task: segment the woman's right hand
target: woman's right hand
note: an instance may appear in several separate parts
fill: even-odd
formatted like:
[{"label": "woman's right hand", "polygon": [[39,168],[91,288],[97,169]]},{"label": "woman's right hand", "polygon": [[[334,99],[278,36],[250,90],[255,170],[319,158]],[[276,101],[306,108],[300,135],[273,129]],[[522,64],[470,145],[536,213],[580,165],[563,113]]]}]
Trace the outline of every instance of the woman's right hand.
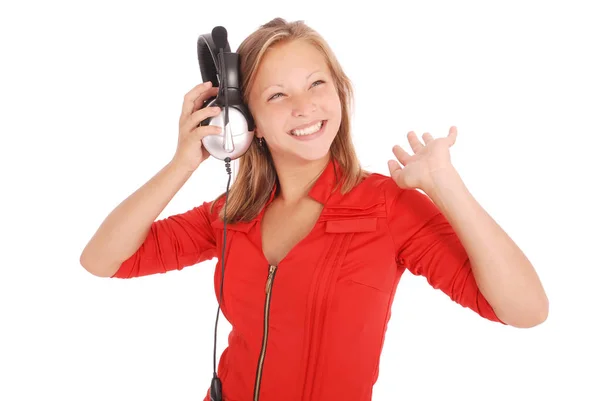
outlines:
[{"label": "woman's right hand", "polygon": [[195,87],[185,95],[179,122],[179,134],[177,148],[174,156],[172,162],[181,166],[187,169],[191,172],[195,171],[202,162],[207,159],[210,155],[202,145],[202,138],[208,135],[221,134],[221,127],[208,125],[200,127],[200,123],[207,118],[217,116],[221,111],[219,107],[207,107],[200,109],[204,102],[208,99],[217,95],[218,91],[218,87],[213,87],[211,81],[208,81]]}]

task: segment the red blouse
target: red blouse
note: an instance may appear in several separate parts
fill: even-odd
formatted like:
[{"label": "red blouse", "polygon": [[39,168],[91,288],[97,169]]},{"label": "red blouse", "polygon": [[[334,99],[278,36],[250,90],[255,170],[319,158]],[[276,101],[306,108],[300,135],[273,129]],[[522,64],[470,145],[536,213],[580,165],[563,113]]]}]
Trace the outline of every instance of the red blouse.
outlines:
[{"label": "red blouse", "polygon": [[[433,287],[441,290],[457,303],[490,320],[502,323],[477,287],[466,252],[449,223],[431,200],[419,191],[400,189],[390,177],[373,173],[347,195],[332,190],[339,173],[339,165],[332,161],[310,191],[310,196],[324,205],[321,215],[311,232],[287,254],[278,266],[270,266],[262,252],[260,226],[264,210],[250,222],[228,224],[225,275],[222,312],[232,326],[227,347],[220,358],[218,368],[225,401],[279,401],[283,400],[320,401],[330,400],[371,401],[372,388],[378,377],[378,366],[392,303],[399,280],[406,269],[416,275],[423,275]],[[210,214],[210,203],[206,202],[188,211],[154,222],[145,241],[135,254],[125,261],[113,277],[130,278],[171,271],[216,258],[214,287],[217,298],[220,290],[223,223],[217,217],[218,207]]]}]

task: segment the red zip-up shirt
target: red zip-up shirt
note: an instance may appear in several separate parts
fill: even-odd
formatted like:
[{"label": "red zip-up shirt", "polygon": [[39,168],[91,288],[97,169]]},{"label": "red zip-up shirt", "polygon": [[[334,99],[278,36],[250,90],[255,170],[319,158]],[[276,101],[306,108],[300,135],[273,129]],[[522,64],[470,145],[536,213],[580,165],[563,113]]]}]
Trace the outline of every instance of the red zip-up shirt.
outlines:
[{"label": "red zip-up shirt", "polygon": [[[252,221],[227,225],[225,275],[222,312],[232,326],[227,345],[217,364],[225,401],[332,401],[369,401],[379,372],[378,367],[392,304],[399,279],[406,270],[425,277],[431,286],[444,292],[454,301],[490,320],[502,323],[477,287],[466,252],[448,221],[431,200],[419,191],[400,189],[390,177],[373,173],[345,196],[333,189],[340,172],[338,163],[331,160],[308,194],[324,205],[321,215],[311,232],[291,250],[277,266],[270,266],[262,251],[260,229],[264,209]],[[132,278],[184,268],[217,257],[214,286],[216,297],[220,294],[223,223],[216,215],[222,204],[222,198],[211,214],[209,201],[187,211],[154,222],[143,244],[119,269],[112,277]],[[277,191],[273,188],[269,204]]]}]

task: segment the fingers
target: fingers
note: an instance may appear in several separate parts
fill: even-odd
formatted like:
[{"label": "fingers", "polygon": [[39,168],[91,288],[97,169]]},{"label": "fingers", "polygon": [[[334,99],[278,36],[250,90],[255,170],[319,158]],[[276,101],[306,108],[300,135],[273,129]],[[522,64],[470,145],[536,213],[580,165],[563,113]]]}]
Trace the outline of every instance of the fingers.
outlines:
[{"label": "fingers", "polygon": [[419,152],[424,146],[419,140],[416,135],[414,131],[410,131],[407,136],[408,141],[411,147],[415,153]]},{"label": "fingers", "polygon": [[199,97],[194,100],[193,107],[191,114],[200,109],[203,105],[206,100],[212,97],[213,97],[217,96],[219,89],[218,87],[211,87],[206,91],[202,93]]},{"label": "fingers", "polygon": [[185,123],[185,129],[189,131],[195,128],[204,120],[209,117],[213,117],[218,115],[221,111],[220,107],[206,107],[194,112],[188,119]]},{"label": "fingers", "polygon": [[397,162],[399,161],[392,160],[388,160],[388,167],[391,175],[393,178],[395,174],[396,175],[399,174],[402,169],[402,166]]},{"label": "fingers", "polygon": [[389,167],[390,176],[397,184],[401,186],[401,184],[402,180],[400,179],[402,174],[403,174],[403,167],[397,162],[399,161],[392,160],[388,160],[388,169]]},{"label": "fingers", "polygon": [[[410,131],[407,136],[409,144],[415,153],[419,152],[423,148],[431,142],[435,140],[435,139],[429,132],[425,132],[422,136],[423,142],[420,141],[414,131]],[[452,126],[449,131],[447,138],[449,142],[449,146],[451,146],[455,143],[457,135],[457,128],[454,126]]]},{"label": "fingers", "polygon": [[395,145],[392,149],[393,154],[395,155],[398,160],[399,161],[404,165],[408,164],[409,161],[412,156],[401,147],[399,145]]},{"label": "fingers", "polygon": [[426,145],[434,139],[432,135],[429,133],[427,132],[423,134],[422,137],[425,144]]},{"label": "fingers", "polygon": [[449,133],[448,138],[450,142],[450,146],[454,145],[456,141],[457,133],[457,128],[454,126],[452,126],[449,131]]},{"label": "fingers", "polygon": [[192,131],[192,135],[198,139],[199,141],[203,138],[208,135],[217,135],[221,133],[223,129],[219,126],[215,126],[209,125],[207,126],[202,126],[198,127]]},{"label": "fingers", "polygon": [[212,81],[208,81],[194,87],[194,88],[184,95],[184,101],[183,101],[181,118],[183,119],[190,115],[201,106],[204,101],[212,96],[216,95],[218,91],[218,87],[212,88]]}]

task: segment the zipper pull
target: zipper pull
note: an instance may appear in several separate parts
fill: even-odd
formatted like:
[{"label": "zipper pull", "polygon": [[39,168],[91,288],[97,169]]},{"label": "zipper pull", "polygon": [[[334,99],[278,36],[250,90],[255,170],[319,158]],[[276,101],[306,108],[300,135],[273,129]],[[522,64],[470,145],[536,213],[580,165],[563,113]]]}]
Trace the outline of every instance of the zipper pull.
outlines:
[{"label": "zipper pull", "polygon": [[274,274],[276,267],[276,266],[271,265],[270,268],[268,277],[266,285],[266,293],[268,294],[272,286],[272,283]]}]

